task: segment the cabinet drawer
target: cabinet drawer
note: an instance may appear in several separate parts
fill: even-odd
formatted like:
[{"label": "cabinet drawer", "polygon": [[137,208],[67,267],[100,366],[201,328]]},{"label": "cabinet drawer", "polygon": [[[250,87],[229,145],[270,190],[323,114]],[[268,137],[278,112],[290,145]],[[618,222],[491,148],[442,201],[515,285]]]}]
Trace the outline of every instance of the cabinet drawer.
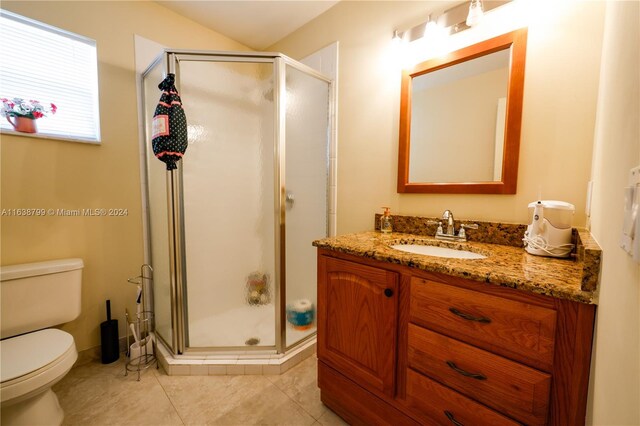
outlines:
[{"label": "cabinet drawer", "polygon": [[547,416],[551,376],[526,366],[414,325],[410,323],[408,333],[408,366],[425,374],[435,380],[476,400],[525,423],[533,425],[545,424]]},{"label": "cabinet drawer", "polygon": [[407,373],[407,401],[414,415],[418,417],[421,423],[429,425],[444,425],[448,426],[459,425],[476,425],[507,426],[518,425],[518,423],[442,385],[408,368]]},{"label": "cabinet drawer", "polygon": [[411,281],[410,321],[455,338],[547,371],[552,371],[554,349],[554,338],[556,327],[556,311],[539,306],[494,296],[454,286],[413,277]]},{"label": "cabinet drawer", "polygon": [[319,360],[318,365],[318,385],[321,390],[321,398],[322,402],[343,418],[351,426],[420,426],[416,420],[410,417],[406,410],[400,410],[387,402],[375,396],[354,382]]}]

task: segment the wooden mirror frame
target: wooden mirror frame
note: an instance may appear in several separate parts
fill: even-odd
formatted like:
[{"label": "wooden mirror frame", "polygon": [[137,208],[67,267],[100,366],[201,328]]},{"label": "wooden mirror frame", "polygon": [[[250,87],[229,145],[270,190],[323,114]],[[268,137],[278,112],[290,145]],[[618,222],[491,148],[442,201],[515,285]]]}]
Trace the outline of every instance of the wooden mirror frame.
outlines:
[{"label": "wooden mirror frame", "polygon": [[[468,194],[516,194],[523,97],[527,29],[523,28],[450,53],[442,57],[432,59],[417,65],[411,69],[403,71],[401,90],[398,172],[397,193],[445,193]],[[509,48],[512,48],[508,87],[504,138],[505,140],[502,169],[502,181],[452,183],[448,182],[409,182],[410,141],[411,119],[411,96],[412,78]]]}]

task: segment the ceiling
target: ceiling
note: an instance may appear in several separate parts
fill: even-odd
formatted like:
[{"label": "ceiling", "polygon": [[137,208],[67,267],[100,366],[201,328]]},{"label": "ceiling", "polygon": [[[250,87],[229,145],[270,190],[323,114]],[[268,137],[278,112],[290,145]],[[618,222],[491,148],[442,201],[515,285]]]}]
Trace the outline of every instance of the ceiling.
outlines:
[{"label": "ceiling", "polygon": [[249,47],[256,50],[263,50],[285,37],[326,11],[340,1],[327,0],[285,1],[261,0],[257,1],[242,0],[220,1],[189,1],[174,0],[155,2],[170,9],[177,13],[216,31]]}]

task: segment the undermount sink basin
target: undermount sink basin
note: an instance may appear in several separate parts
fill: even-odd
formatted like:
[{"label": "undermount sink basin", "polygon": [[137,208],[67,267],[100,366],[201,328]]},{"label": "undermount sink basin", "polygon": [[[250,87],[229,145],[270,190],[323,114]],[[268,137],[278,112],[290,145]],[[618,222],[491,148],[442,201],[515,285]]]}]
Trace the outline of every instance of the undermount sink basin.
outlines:
[{"label": "undermount sink basin", "polygon": [[389,246],[393,249],[410,253],[438,257],[462,259],[483,259],[487,257],[484,255],[464,250],[453,249],[444,247],[426,245],[410,244],[398,244]]}]

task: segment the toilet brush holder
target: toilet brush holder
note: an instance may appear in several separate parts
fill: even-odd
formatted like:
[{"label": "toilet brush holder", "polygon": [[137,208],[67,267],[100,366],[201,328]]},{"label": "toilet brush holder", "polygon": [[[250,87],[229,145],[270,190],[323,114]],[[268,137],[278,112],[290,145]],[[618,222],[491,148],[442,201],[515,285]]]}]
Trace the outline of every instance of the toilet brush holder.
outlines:
[{"label": "toilet brush holder", "polygon": [[101,323],[100,327],[101,329],[101,360],[103,364],[108,364],[117,361],[119,358],[119,345],[118,322],[119,321],[111,319],[111,311],[110,300],[106,300],[106,306],[107,320]]}]

